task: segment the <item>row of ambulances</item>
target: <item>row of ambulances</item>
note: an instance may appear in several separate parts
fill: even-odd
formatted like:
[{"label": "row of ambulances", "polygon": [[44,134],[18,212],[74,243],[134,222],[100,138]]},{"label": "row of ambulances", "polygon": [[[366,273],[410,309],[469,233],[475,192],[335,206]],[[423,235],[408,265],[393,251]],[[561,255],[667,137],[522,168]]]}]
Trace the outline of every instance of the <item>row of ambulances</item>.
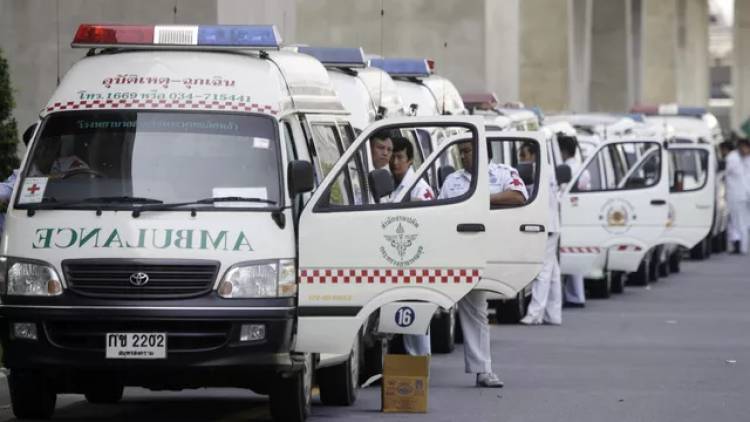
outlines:
[{"label": "row of ambulances", "polygon": [[[209,387],[242,387],[270,396],[271,416],[278,421],[303,421],[310,413],[313,388],[317,383],[323,404],[348,405],[354,402],[371,333],[425,334],[429,327],[452,344],[455,303],[473,288],[514,299],[533,279],[542,266],[548,214],[547,183],[537,183],[526,205],[489,207],[488,162],[517,164],[517,149],[527,141],[546,152],[550,135],[532,128],[487,126],[485,118],[466,115],[457,89],[448,81],[413,66],[429,66],[429,61],[370,59],[365,66],[344,55],[339,66],[323,65],[311,48],[284,48],[273,26],[158,26],[84,24],[76,32],[72,46],[86,55],[71,67],[24,138],[28,147],[7,213],[0,254],[0,336],[13,409],[19,419],[48,418],[53,414],[58,393],[79,393],[92,403],[116,403],[127,385],[158,390]],[[396,195],[389,170],[373,168],[370,138],[384,132],[401,134],[412,141],[420,153],[411,185]],[[461,169],[472,178],[467,191],[448,197],[439,194],[443,177]],[[527,170],[529,181],[547,180],[553,169],[552,156],[542,154]],[[421,179],[431,184],[436,196],[414,203],[408,195]],[[461,155],[457,148],[471,144],[471,153]]]}]

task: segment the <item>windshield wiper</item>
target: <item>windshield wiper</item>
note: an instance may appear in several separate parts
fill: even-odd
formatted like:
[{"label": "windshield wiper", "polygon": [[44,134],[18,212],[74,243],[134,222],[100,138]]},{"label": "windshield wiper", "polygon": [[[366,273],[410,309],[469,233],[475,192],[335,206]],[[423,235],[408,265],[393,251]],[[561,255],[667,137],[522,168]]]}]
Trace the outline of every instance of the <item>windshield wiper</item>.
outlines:
[{"label": "windshield wiper", "polygon": [[[277,202],[263,198],[251,197],[229,196],[225,197],[217,197],[207,198],[191,201],[175,203],[165,203],[149,204],[137,208],[133,210],[133,217],[137,218],[142,211],[152,211],[167,210],[192,205],[210,205],[219,202],[240,202],[261,203],[273,205],[277,204]],[[194,215],[195,211],[190,210]]]},{"label": "windshield wiper", "polygon": [[42,203],[23,204],[27,206],[27,215],[33,216],[36,210],[45,209],[55,209],[73,206],[95,205],[123,203],[124,204],[161,204],[163,201],[151,198],[126,196],[103,196],[99,197],[90,197],[76,200],[60,201],[53,197],[48,197],[44,198]]}]

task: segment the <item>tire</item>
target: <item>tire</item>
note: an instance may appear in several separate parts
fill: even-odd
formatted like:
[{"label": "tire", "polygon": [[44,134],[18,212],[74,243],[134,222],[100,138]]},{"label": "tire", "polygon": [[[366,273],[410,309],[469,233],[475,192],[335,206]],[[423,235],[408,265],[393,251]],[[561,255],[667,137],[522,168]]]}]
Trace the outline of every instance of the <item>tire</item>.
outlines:
[{"label": "tire", "polygon": [[19,419],[49,419],[54,413],[56,402],[56,393],[47,379],[40,374],[32,371],[12,370],[8,377],[8,382],[10,393],[10,397],[14,415]]},{"label": "tire", "polygon": [[708,235],[704,240],[705,246],[704,244],[705,254],[706,258],[710,258],[713,252],[711,239]]},{"label": "tire", "polygon": [[690,258],[696,260],[703,260],[709,257],[706,250],[706,243],[705,239],[704,239],[691,249],[690,254]]},{"label": "tire", "polygon": [[455,344],[463,344],[463,333],[460,318],[460,314],[456,308],[455,319],[455,325],[454,340]]},{"label": "tire", "polygon": [[659,254],[658,250],[650,255],[648,268],[649,276],[649,282],[658,282],[660,274],[658,270],[659,264]]},{"label": "tire", "polygon": [[658,274],[659,276],[664,278],[669,276],[671,271],[670,270],[669,260],[668,260],[664,262],[660,262],[658,265]]},{"label": "tire", "polygon": [[438,353],[444,354],[452,352],[455,348],[456,313],[456,308],[452,307],[448,312],[440,311],[433,318],[430,325],[430,331],[431,349],[433,354]]},{"label": "tire", "polygon": [[293,374],[279,374],[274,381],[274,385],[270,395],[270,408],[272,419],[276,422],[304,422],[311,412],[312,390],[312,380],[313,366],[311,354],[305,354],[303,369]]},{"label": "tire", "polygon": [[497,321],[504,324],[517,324],[525,316],[527,309],[527,305],[524,290],[521,290],[514,299],[498,302],[495,308]]},{"label": "tire", "polygon": [[331,406],[350,406],[356,401],[359,384],[360,374],[359,367],[361,340],[359,336],[354,344],[347,361],[338,365],[326,368],[322,368],[317,371],[317,379],[320,392],[320,399],[323,404]]},{"label": "tire", "polygon": [[366,347],[364,351],[362,351],[362,363],[360,366],[360,385],[367,381],[372,376],[383,373],[383,361],[384,357],[387,353],[389,346],[389,341],[385,338],[377,339],[372,346]]},{"label": "tire", "polygon": [[123,396],[124,389],[123,385],[116,383],[112,383],[108,384],[103,384],[97,385],[84,394],[87,401],[93,404],[114,404],[120,401]]},{"label": "tire", "polygon": [[680,267],[682,258],[682,251],[678,250],[669,257],[669,268],[672,273],[679,273],[681,269]]},{"label": "tire", "polygon": [[624,273],[619,271],[611,271],[607,274],[610,279],[611,293],[620,294],[624,292],[624,285],[625,287],[624,278]]},{"label": "tire", "polygon": [[647,259],[644,259],[640,264],[637,271],[628,275],[627,284],[635,286],[647,286],[650,280],[649,273],[649,263]]},{"label": "tire", "polygon": [[584,279],[584,284],[589,287],[589,297],[594,298],[605,299],[610,297],[611,285],[611,280],[609,276],[605,275],[605,277],[601,279]]}]

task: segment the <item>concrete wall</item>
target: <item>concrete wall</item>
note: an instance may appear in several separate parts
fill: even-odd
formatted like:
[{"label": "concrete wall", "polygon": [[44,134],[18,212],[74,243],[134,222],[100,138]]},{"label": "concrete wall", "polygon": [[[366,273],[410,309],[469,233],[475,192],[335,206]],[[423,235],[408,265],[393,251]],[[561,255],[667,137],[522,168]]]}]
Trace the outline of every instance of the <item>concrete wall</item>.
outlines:
[{"label": "concrete wall", "polygon": [[569,36],[569,46],[570,76],[569,80],[570,90],[570,110],[576,112],[581,112],[589,110],[590,92],[591,64],[592,21],[593,15],[593,0],[572,0],[570,4],[571,10],[571,16]]},{"label": "concrete wall", "polygon": [[750,116],[750,0],[735,0],[734,31],[734,65],[732,73],[732,82],[734,93],[734,107],[732,115],[732,129],[738,129]]},{"label": "concrete wall", "polygon": [[216,6],[214,2],[199,0],[152,0],[141,2],[135,8],[132,2],[113,0],[0,0],[0,47],[10,62],[11,82],[14,88],[17,105],[15,112],[20,132],[36,120],[40,109],[44,106],[61,78],[73,63],[86,54],[85,50],[69,48],[79,23],[86,22],[131,23],[155,24],[160,23],[177,23],[216,22]]},{"label": "concrete wall", "polygon": [[678,0],[678,31],[677,35],[678,49],[677,82],[677,102],[681,104],[704,106],[708,104],[710,88],[710,79],[709,68],[710,64],[709,49],[709,16],[707,3],[703,0]]},{"label": "concrete wall", "polygon": [[276,24],[284,42],[292,42],[296,37],[296,0],[216,0],[217,6],[217,13],[218,23],[223,24]]},{"label": "concrete wall", "polygon": [[501,2],[489,0],[485,2],[485,17],[484,21],[485,33],[485,72],[486,78],[482,91],[495,92],[501,101],[517,101],[520,97],[520,30],[519,17],[521,0],[505,0]]},{"label": "concrete wall", "polygon": [[529,105],[538,105],[548,112],[563,111],[570,109],[569,76],[569,42],[570,8],[567,0],[522,0],[520,11],[521,32],[520,63],[520,98]]},{"label": "concrete wall", "polygon": [[592,20],[590,101],[590,110],[597,111],[622,112],[628,109],[633,101],[631,93],[632,79],[632,24],[631,20],[632,6],[630,0],[593,0]]}]

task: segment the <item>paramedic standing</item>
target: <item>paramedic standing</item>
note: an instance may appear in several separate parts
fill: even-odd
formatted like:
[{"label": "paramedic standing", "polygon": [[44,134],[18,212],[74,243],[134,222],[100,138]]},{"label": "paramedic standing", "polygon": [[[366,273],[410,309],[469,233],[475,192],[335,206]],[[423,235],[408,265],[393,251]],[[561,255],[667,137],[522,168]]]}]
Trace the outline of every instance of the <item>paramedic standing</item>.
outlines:
[{"label": "paramedic standing", "polygon": [[746,209],[750,200],[750,192],[748,192],[748,183],[747,179],[750,175],[746,174],[743,162],[744,158],[750,156],[750,140],[741,138],[738,142],[738,148],[727,155],[726,160],[726,176],[725,180],[726,186],[726,198],[729,211],[729,222],[728,233],[729,241],[733,248],[732,253],[737,254],[743,254],[748,252],[748,226],[745,220],[747,213]]},{"label": "paramedic standing", "polygon": [[748,192],[748,183],[743,160],[750,155],[750,142],[746,139],[740,139],[737,143],[737,149],[727,154],[726,179],[726,193],[727,205],[729,208],[729,241],[732,245],[732,253],[737,254],[742,254],[747,253],[748,247],[748,226],[745,220],[747,213],[748,201],[750,201],[750,192]]},{"label": "paramedic standing", "polygon": [[[492,370],[491,364],[490,341],[490,332],[488,320],[488,306],[485,292],[473,290],[458,302],[458,310],[464,338],[465,372],[476,374],[476,387],[502,388],[504,384]],[[526,189],[516,170],[508,166],[491,162],[489,165],[490,205],[524,205],[528,197]],[[474,159],[473,143],[465,142],[458,145],[460,157],[463,168],[450,174],[446,179],[440,192],[439,199],[444,199],[458,197],[466,193],[470,188]]]},{"label": "paramedic standing", "polygon": [[[584,307],[586,299],[585,295],[584,274],[566,274],[563,292],[565,305],[569,307]],[[563,163],[569,167],[574,177],[581,166],[575,158],[577,147],[577,138],[570,136],[559,136],[558,141]],[[578,180],[577,188],[581,191],[586,191],[591,189],[591,179],[589,171],[585,169]]]},{"label": "paramedic standing", "polygon": [[[388,199],[393,200],[404,190],[410,187],[414,181],[415,173],[413,166],[414,150],[412,144],[404,137],[392,137],[393,150],[390,162],[390,169],[397,186]],[[403,337],[404,348],[409,355],[430,355],[431,351],[430,334],[412,335],[404,334]],[[435,198],[433,191],[424,179],[420,179],[413,188],[409,196],[408,201],[421,201],[434,200]]]},{"label": "paramedic standing", "polygon": [[[520,322],[526,325],[540,325],[544,323],[555,325],[560,325],[562,321],[562,290],[560,280],[560,270],[557,256],[557,252],[560,226],[559,221],[558,186],[554,175],[550,173],[548,178],[549,190],[549,218],[547,230],[548,234],[545,250],[544,264],[541,271],[534,280],[532,286],[532,298],[525,317]],[[524,143],[520,150],[519,159],[532,165],[536,164],[538,155],[536,144],[530,143]]]}]

